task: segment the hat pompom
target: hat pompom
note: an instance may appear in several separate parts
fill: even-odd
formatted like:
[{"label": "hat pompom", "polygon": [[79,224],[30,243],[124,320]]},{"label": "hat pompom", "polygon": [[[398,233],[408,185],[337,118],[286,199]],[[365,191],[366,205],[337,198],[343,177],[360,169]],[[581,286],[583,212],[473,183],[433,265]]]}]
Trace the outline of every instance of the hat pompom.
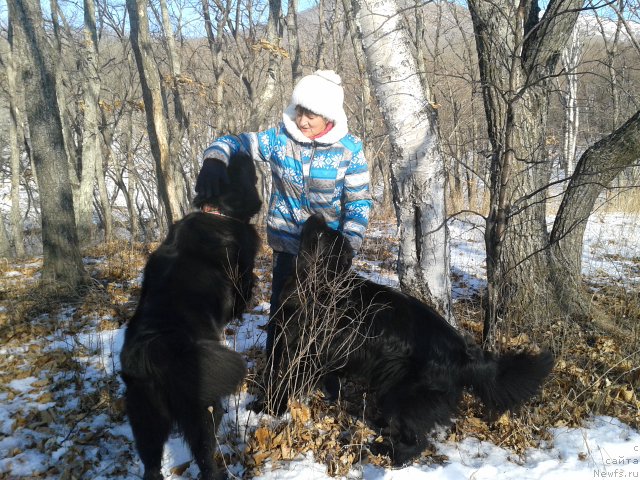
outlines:
[{"label": "hat pompom", "polygon": [[341,78],[337,73],[332,70],[315,70],[317,71],[313,74],[316,75],[338,85],[342,85]]}]

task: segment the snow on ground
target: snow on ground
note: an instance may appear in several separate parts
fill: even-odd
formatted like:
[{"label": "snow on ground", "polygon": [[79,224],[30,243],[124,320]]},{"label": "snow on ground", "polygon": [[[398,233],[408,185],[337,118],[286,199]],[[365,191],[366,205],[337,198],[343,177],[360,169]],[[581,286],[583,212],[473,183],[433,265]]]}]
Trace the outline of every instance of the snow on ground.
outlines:
[{"label": "snow on ground", "polygon": [[[82,478],[101,479],[125,479],[142,477],[142,466],[134,450],[131,429],[124,419],[115,420],[104,414],[83,413],[80,417],[72,413],[87,396],[102,395],[105,383],[114,384],[115,396],[122,394],[122,386],[117,378],[118,356],[123,340],[124,329],[98,331],[96,327],[105,317],[90,317],[80,329],[67,329],[77,312],[70,308],[62,312],[56,320],[60,326],[56,331],[28,344],[0,348],[0,354],[20,366],[0,394],[0,478],[74,478],[71,473],[77,462],[90,460],[90,468],[84,467]],[[581,428],[556,428],[552,430],[552,439],[540,448],[528,450],[521,458],[501,447],[472,438],[453,443],[443,438],[435,443],[436,453],[449,459],[442,465],[414,465],[399,469],[383,469],[369,465],[354,468],[347,477],[371,480],[547,479],[578,480],[598,478],[640,478],[640,433],[613,418],[597,417]],[[607,276],[636,284],[640,278],[637,260],[640,256],[640,219],[627,215],[594,216],[587,229],[584,269],[587,274],[603,279]],[[452,267],[456,297],[472,294],[482,289],[484,274],[484,250],[481,230],[473,223],[457,220],[451,223]],[[231,397],[219,436],[223,439],[234,438],[234,446],[223,440],[220,449],[242,448],[246,433],[258,424],[260,417],[246,410],[250,395],[241,393]],[[242,352],[265,344],[265,332],[259,327],[266,322],[268,305],[262,303],[254,311],[244,315],[243,321],[233,327],[235,334],[227,340],[230,346]],[[316,463],[311,456],[302,456],[292,461],[266,465],[258,479],[328,479],[325,465]],[[173,480],[197,478],[197,466],[188,464],[190,455],[179,436],[173,436],[165,447],[163,470],[166,477]],[[38,352],[73,357],[75,368],[70,371],[36,368],[26,362],[38,362]],[[393,285],[398,279],[384,270],[370,264],[366,275],[376,281]],[[244,469],[241,464],[229,465],[229,477],[243,478]],[[14,274],[10,271],[5,274],[12,280]]]}]

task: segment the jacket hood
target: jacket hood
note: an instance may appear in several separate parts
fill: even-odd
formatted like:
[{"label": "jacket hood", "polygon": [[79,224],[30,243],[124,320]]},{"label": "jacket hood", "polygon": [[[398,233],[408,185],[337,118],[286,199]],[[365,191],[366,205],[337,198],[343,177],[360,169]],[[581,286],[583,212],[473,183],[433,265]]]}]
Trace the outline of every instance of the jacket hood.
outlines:
[{"label": "jacket hood", "polygon": [[343,111],[340,115],[336,115],[338,118],[333,119],[334,127],[327,133],[321,137],[314,139],[307,138],[298,128],[295,122],[296,117],[296,113],[295,109],[296,105],[292,103],[283,111],[283,122],[286,129],[293,139],[301,143],[305,143],[309,144],[313,143],[326,144],[330,145],[338,142],[348,134],[348,127],[346,115]]}]

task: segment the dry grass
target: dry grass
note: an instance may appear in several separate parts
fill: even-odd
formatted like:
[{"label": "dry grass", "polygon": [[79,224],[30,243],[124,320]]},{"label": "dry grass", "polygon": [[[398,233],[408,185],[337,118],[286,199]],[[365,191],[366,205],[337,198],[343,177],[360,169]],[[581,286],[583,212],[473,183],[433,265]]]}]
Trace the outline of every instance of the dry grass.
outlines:
[{"label": "dry grass", "polygon": [[[531,347],[532,342],[551,348],[557,356],[557,364],[541,395],[519,412],[504,415],[494,422],[484,421],[482,406],[466,395],[456,422],[445,434],[451,442],[471,436],[508,448],[517,455],[550,439],[553,427],[580,425],[593,414],[617,417],[636,428],[640,427],[640,352],[640,295],[614,285],[598,290],[592,301],[615,318],[616,331],[604,333],[592,325],[553,319],[544,324],[522,327],[507,337],[498,337],[500,349]],[[104,413],[115,423],[124,422],[118,379],[114,376],[105,379],[100,391],[82,393],[83,364],[77,359],[87,352],[80,351],[43,350],[38,340],[57,332],[77,333],[85,322],[98,320],[99,328],[111,329],[126,322],[134,310],[139,292],[139,279],[145,261],[153,246],[112,244],[87,251],[87,258],[97,260],[87,265],[95,285],[73,305],[74,310],[63,325],[46,320],[41,314],[48,313],[50,318],[69,306],[39,295],[33,276],[41,263],[36,259],[18,265],[6,264],[0,268],[2,282],[0,330],[5,348],[23,348],[24,354],[20,364],[16,357],[4,356],[0,361],[0,392],[16,395],[6,386],[11,379],[39,376],[44,370],[49,378],[57,372],[73,372],[57,384],[45,382],[37,401],[65,402],[61,392],[73,386],[79,398],[78,407],[57,420],[73,426],[86,416]],[[325,463],[329,475],[343,475],[366,462],[388,467],[388,459],[369,455],[367,445],[384,439],[362,420],[365,410],[375,407],[360,386],[348,383],[342,385],[339,402],[328,403],[317,390],[309,389],[290,408],[291,420],[264,421],[259,427],[242,430],[241,437],[224,440],[236,448],[220,462],[242,463],[247,469],[245,479],[263,472],[267,460],[274,465],[293,458],[300,453],[313,453],[317,461]],[[480,297],[455,303],[456,314],[460,327],[478,339],[481,334],[482,307]],[[265,246],[261,251],[257,263],[259,279],[253,304],[268,301],[271,261],[271,253]],[[369,238],[362,254],[380,261],[382,267],[392,270],[396,259],[383,239]],[[29,426],[45,431],[55,411],[46,409],[40,412],[28,412],[15,418],[16,427]],[[83,472],[80,450],[70,449],[56,468],[68,470],[68,479]],[[87,431],[72,428],[69,433],[80,445],[95,442]],[[247,353],[256,363],[247,383],[262,369],[262,352],[256,349]],[[420,461],[426,463],[441,463],[448,460],[428,448]],[[6,276],[10,271],[21,275]]]},{"label": "dry grass", "polygon": [[612,189],[607,192],[606,199],[605,210],[610,213],[640,214],[640,188],[636,187],[629,187],[627,188],[620,188]]}]

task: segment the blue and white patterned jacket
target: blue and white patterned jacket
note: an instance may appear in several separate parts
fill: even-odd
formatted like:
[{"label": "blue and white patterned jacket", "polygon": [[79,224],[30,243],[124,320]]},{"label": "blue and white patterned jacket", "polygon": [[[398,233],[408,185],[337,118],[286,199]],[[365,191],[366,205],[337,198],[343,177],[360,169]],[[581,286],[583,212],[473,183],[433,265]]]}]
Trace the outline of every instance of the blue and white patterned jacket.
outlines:
[{"label": "blue and white patterned jacket", "polygon": [[221,137],[205,150],[203,158],[215,158],[227,163],[230,155],[242,149],[248,153],[256,160],[268,162],[272,173],[272,190],[267,221],[267,233],[269,245],[276,251],[297,254],[299,247],[302,226],[307,218],[315,213],[321,213],[330,227],[344,233],[355,251],[359,249],[368,223],[372,202],[369,190],[369,174],[361,140],[346,132],[346,125],[336,125],[326,134],[315,140],[307,139],[297,128],[291,116],[285,111],[282,124],[262,132]]}]

